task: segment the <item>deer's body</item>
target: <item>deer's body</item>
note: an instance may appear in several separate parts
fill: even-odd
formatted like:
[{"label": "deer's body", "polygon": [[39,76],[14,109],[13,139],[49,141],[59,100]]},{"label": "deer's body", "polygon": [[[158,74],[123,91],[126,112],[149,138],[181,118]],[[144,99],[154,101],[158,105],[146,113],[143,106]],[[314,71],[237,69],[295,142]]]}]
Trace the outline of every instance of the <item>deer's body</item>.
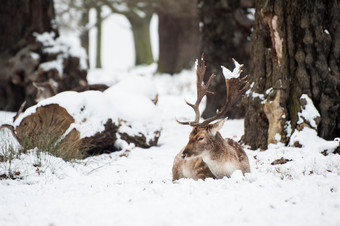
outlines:
[{"label": "deer's body", "polygon": [[217,130],[222,127],[224,120],[204,128],[195,127],[189,136],[189,142],[175,157],[173,168],[173,181],[182,178],[204,179],[208,177],[217,178],[222,178],[225,176],[229,177],[236,170],[241,170],[243,174],[250,172],[249,160],[241,145],[231,139],[223,139],[221,135]]}]

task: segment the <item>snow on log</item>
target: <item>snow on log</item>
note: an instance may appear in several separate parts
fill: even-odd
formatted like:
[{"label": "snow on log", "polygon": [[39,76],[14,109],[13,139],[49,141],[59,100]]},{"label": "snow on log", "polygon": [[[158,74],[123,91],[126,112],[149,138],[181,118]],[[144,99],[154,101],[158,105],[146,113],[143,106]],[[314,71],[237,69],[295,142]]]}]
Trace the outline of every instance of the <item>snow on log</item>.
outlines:
[{"label": "snow on log", "polygon": [[60,93],[53,97],[46,99],[31,107],[21,114],[14,123],[15,130],[21,145],[28,149],[36,147],[41,149],[48,148],[40,143],[47,139],[62,150],[69,146],[75,151],[65,150],[72,153],[72,158],[80,154],[91,155],[103,153],[107,153],[123,149],[130,149],[136,146],[146,148],[157,145],[161,130],[158,110],[154,103],[146,96],[136,93],[131,92],[127,89],[119,92],[114,92],[86,91],[81,93],[70,91]]}]

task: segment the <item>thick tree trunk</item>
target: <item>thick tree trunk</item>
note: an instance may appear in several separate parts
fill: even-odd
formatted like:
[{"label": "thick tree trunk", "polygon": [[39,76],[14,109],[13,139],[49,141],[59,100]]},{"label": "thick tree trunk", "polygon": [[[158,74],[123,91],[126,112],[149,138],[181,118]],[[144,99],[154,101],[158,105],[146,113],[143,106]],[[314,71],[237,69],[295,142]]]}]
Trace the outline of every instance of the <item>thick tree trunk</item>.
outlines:
[{"label": "thick tree trunk", "polygon": [[[25,99],[26,95],[25,81],[25,75],[24,71],[28,66],[32,72],[37,65],[26,65],[27,62],[21,61],[23,67],[12,73],[11,68],[12,64],[9,60],[17,53],[26,46],[34,45],[35,41],[33,34],[35,32],[40,33],[53,31],[57,36],[57,30],[53,27],[51,22],[54,17],[53,0],[29,0],[19,0],[17,1],[2,1],[0,5],[0,109],[11,111],[17,110]],[[33,100],[28,100],[29,104]]]},{"label": "thick tree trunk", "polygon": [[298,121],[298,115],[305,103],[301,97],[304,93],[312,100],[321,117],[320,123],[317,128],[319,136],[329,139],[340,136],[340,57],[340,6],[337,0],[319,1],[298,1],[258,0],[256,4],[256,13],[255,17],[256,23],[252,37],[251,66],[249,79],[252,85],[247,100],[246,106],[247,110],[245,120],[245,135],[243,141],[254,149],[259,148],[265,149],[269,143],[283,142],[288,144],[290,136],[296,129],[300,130],[301,125]]},{"label": "thick tree trunk", "polygon": [[144,12],[145,15],[141,16],[133,12],[124,14],[130,22],[132,31],[133,32],[135,51],[135,65],[141,65],[145,64],[148,65],[153,64],[154,60],[152,52],[150,34],[150,23],[152,15],[153,14],[145,11]]},{"label": "thick tree trunk", "polygon": [[27,43],[32,42],[32,33],[35,32],[41,33],[46,31],[48,32],[52,31],[57,33],[57,30],[52,25],[51,21],[55,17],[53,5],[53,0],[38,0],[34,1],[20,0],[15,1],[2,1],[0,5],[0,23],[1,27],[0,40],[0,51],[1,53],[14,51]]},{"label": "thick tree trunk", "polygon": [[[223,106],[225,99],[225,84],[223,76],[221,72],[221,65],[231,69],[235,68],[232,59],[232,58],[236,59],[239,63],[244,64],[243,75],[247,74],[250,61],[250,44],[249,37],[251,33],[251,29],[253,24],[253,20],[249,19],[247,14],[249,14],[248,9],[253,7],[253,0],[246,0],[242,1],[234,0],[225,1],[203,0],[199,0],[198,3],[202,34],[202,51],[205,55],[205,59],[207,63],[207,67],[206,80],[213,72],[216,76],[210,87],[215,94],[207,96],[207,105],[203,115],[204,118],[210,117],[216,113],[216,110]],[[244,111],[239,103],[228,114],[229,117],[234,118],[238,118],[244,116]]]},{"label": "thick tree trunk", "polygon": [[[193,66],[195,59],[199,58],[200,54],[201,38],[199,30],[199,22],[195,4],[192,6],[187,6],[188,10],[188,13],[183,13],[179,10],[174,12],[170,9],[166,11],[168,9],[158,10],[159,22],[159,59],[157,72],[173,74],[178,73],[182,70],[191,68]],[[193,0],[192,3],[196,3]],[[177,4],[176,7],[180,7]]]},{"label": "thick tree trunk", "polygon": [[[54,86],[54,92],[59,92],[71,89],[75,87],[87,84],[86,77],[86,65],[82,64],[79,58],[69,53],[70,47],[61,43],[56,41],[58,33],[54,19],[54,9],[52,0],[19,0],[15,1],[2,1],[0,5],[0,109],[11,111],[17,111],[23,102],[26,101],[26,108],[35,104],[39,93],[38,83],[45,85],[48,84]],[[59,48],[52,48],[57,44]]]}]

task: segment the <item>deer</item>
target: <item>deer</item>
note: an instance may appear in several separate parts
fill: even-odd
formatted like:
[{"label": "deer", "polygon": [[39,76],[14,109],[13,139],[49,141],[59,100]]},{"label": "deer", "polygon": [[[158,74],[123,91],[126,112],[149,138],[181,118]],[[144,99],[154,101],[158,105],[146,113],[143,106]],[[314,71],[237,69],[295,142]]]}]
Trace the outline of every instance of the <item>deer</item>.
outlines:
[{"label": "deer", "polygon": [[245,93],[249,89],[249,84],[246,80],[247,76],[240,78],[242,65],[238,64],[234,59],[235,69],[231,72],[223,66],[222,67],[226,85],[226,97],[224,105],[215,115],[200,122],[200,115],[199,106],[203,97],[214,92],[208,90],[211,82],[215,77],[215,73],[211,75],[206,84],[203,84],[203,80],[206,70],[206,66],[202,54],[200,66],[196,59],[196,80],[197,98],[195,104],[191,104],[185,100],[186,104],[190,106],[194,111],[195,117],[193,121],[180,121],[176,119],[177,122],[183,125],[188,125],[192,127],[188,142],[175,157],[172,170],[173,181],[183,178],[191,178],[195,180],[210,178],[219,179],[225,177],[230,177],[233,172],[237,170],[241,170],[243,174],[250,172],[250,167],[247,155],[240,144],[232,139],[228,138],[224,139],[219,131],[227,119],[226,114],[229,110]]}]

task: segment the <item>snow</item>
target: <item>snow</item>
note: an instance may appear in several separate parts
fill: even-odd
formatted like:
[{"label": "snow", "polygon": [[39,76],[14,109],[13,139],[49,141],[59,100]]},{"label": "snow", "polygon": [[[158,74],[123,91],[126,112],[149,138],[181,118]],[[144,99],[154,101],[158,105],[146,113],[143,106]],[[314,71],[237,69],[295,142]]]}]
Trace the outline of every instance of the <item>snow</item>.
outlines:
[{"label": "snow", "polygon": [[40,60],[40,55],[36,53],[32,52],[30,54],[33,60],[38,61],[36,60]]},{"label": "snow", "polygon": [[104,130],[104,125],[109,118],[117,125],[126,121],[127,126],[131,127],[129,131],[129,135],[135,135],[141,133],[145,135],[148,141],[149,140],[153,139],[153,132],[161,130],[157,124],[160,120],[158,110],[152,101],[145,96],[138,93],[131,92],[131,88],[118,92],[114,92],[115,85],[105,92],[95,91],[88,91],[80,93],[73,91],[62,92],[50,98],[43,100],[36,105],[29,108],[17,118],[14,124],[16,126],[20,125],[22,119],[31,114],[35,113],[37,108],[41,106],[45,106],[51,104],[57,104],[62,107],[64,107],[67,111],[75,120],[69,131],[73,128],[77,129],[80,133],[80,138],[92,136],[96,133]]},{"label": "snow", "polygon": [[33,33],[33,36],[36,37],[36,40],[41,43],[45,46],[53,46],[55,42],[54,37],[55,39],[55,33],[53,32],[45,32],[41,34],[37,33]]},{"label": "snow", "polygon": [[[253,88],[255,83],[253,83],[255,82],[251,83],[250,88],[246,91],[245,95],[250,96],[254,99],[257,98],[259,98],[260,99],[262,104],[264,104],[266,100],[265,99],[265,95],[263,94],[255,93],[257,92],[253,91]],[[271,89],[267,89],[269,90],[266,90],[266,94],[268,91],[268,95],[271,91]]]},{"label": "snow", "polygon": [[320,117],[320,115],[316,108],[315,107],[312,100],[309,98],[307,94],[302,94],[300,98],[301,99],[305,99],[306,103],[306,105],[302,107],[301,112],[298,113],[299,120],[296,122],[300,124],[304,122],[304,120],[308,122],[312,127],[316,129],[317,127],[317,123],[316,125],[315,119]]},{"label": "snow", "polygon": [[225,79],[238,78],[240,75],[242,71],[241,69],[243,66],[243,64],[239,64],[234,58],[233,60],[235,67],[232,72],[227,68],[223,66],[221,66],[223,75],[224,75]]},{"label": "snow", "polygon": [[54,54],[58,54],[57,59],[53,61],[49,61],[44,63],[40,65],[41,69],[47,71],[54,68],[58,71],[60,75],[63,75],[63,59],[70,56],[77,57],[80,59],[79,65],[79,69],[84,70],[88,69],[87,62],[87,58],[85,50],[81,47],[79,43],[71,39],[67,39],[62,37],[55,38],[55,32],[45,32],[41,34],[35,33],[33,34],[38,42],[40,42],[44,46],[43,51],[45,53]]},{"label": "snow", "polygon": [[320,152],[325,151],[328,153],[332,153],[339,146],[340,142],[336,139],[333,141],[327,141],[317,136],[317,133],[315,129],[304,127],[301,131],[295,130],[291,137],[290,141],[290,145],[293,146],[295,142],[299,142],[299,144],[306,148],[318,151]]},{"label": "snow", "polygon": [[[192,118],[192,110],[184,104],[184,99],[190,101],[195,98],[195,74],[193,70],[185,71],[173,76],[164,74],[152,76],[155,66],[126,70],[130,67],[123,56],[121,60],[125,63],[124,68],[97,70],[91,70],[89,76],[92,84],[103,82],[110,85],[117,85],[127,79],[141,76],[152,83],[147,91],[137,90],[133,97],[121,96],[137,107],[141,101],[149,104],[143,117],[139,114],[145,109],[137,108],[125,109],[132,114],[125,113],[130,117],[139,116],[143,120],[149,120],[150,126],[162,126],[162,132],[158,146],[147,149],[128,146],[129,150],[95,156],[82,160],[67,162],[37,150],[28,150],[27,154],[20,155],[20,159],[10,162],[0,162],[0,176],[10,167],[13,172],[20,171],[21,180],[0,180],[0,225],[12,226],[29,225],[39,226],[54,225],[149,225],[269,225],[322,225],[335,226],[340,224],[340,155],[331,153],[339,139],[329,142],[315,136],[315,131],[307,128],[291,137],[298,140],[302,148],[286,147],[281,144],[272,145],[265,151],[245,149],[250,161],[251,173],[244,175],[237,171],[229,178],[200,180],[182,179],[172,183],[171,169],[174,157],[187,142],[191,128],[175,123],[175,118]],[[106,116],[119,114],[112,105],[126,103],[117,96],[89,90],[81,95],[71,91],[54,96],[53,102],[62,103],[77,118],[88,117],[94,120]],[[243,120],[227,120],[221,130],[222,136],[239,140],[243,134]],[[0,143],[10,144],[15,142],[8,131],[0,130]],[[0,112],[0,123],[12,123],[14,112]],[[273,161],[282,157],[292,160],[282,165],[270,165]],[[155,92],[154,85],[159,96],[157,106],[151,103],[150,98]],[[82,114],[77,111],[84,105],[93,106]],[[101,123],[94,125],[86,125],[88,131],[95,129]],[[319,153],[326,149],[329,154],[325,156]],[[153,121],[156,114],[159,120]],[[110,62],[118,62],[116,58]],[[111,99],[117,98],[117,103]]]},{"label": "snow", "polygon": [[122,81],[121,81],[105,91],[104,93],[112,95],[117,94],[125,94],[128,90],[128,92],[132,92],[135,94],[141,95],[146,97],[150,99],[150,100],[154,100],[156,98],[157,94],[157,90],[154,84],[151,79],[140,76],[130,76]]},{"label": "snow", "polygon": [[[236,171],[231,178],[199,180],[183,179],[172,183],[171,167],[174,157],[187,142],[190,127],[177,124],[174,117],[191,117],[192,112],[185,106],[183,99],[194,95],[194,71],[184,71],[179,76],[159,75],[152,78],[159,95],[158,110],[160,119],[159,123],[163,129],[158,146],[147,149],[138,148],[92,157],[74,162],[67,162],[44,153],[39,155],[36,150],[31,150],[19,160],[13,161],[11,166],[14,172],[19,170],[24,178],[20,180],[0,180],[0,214],[0,225],[154,225],[299,225],[305,224],[312,225],[338,225],[340,221],[339,209],[340,205],[340,156],[331,153],[327,156],[320,154],[320,150],[330,144],[306,135],[302,148],[288,147],[272,144],[267,151],[253,151],[246,149],[251,164],[251,173],[244,176]],[[97,101],[100,107],[105,95],[94,91],[83,96],[70,92],[56,96],[56,100],[69,100],[71,104]],[[227,120],[221,131],[223,136],[239,140],[243,133],[243,120]],[[271,165],[271,162],[282,157],[293,160],[283,165]],[[7,112],[5,121],[9,123],[12,115]],[[40,167],[33,166],[40,161]],[[0,170],[9,166],[1,165]]]},{"label": "snow", "polygon": [[42,63],[39,65],[40,69],[42,69],[44,71],[48,71],[52,69],[56,69],[57,70],[59,75],[63,75],[63,58],[59,55],[56,60],[46,62]]}]

